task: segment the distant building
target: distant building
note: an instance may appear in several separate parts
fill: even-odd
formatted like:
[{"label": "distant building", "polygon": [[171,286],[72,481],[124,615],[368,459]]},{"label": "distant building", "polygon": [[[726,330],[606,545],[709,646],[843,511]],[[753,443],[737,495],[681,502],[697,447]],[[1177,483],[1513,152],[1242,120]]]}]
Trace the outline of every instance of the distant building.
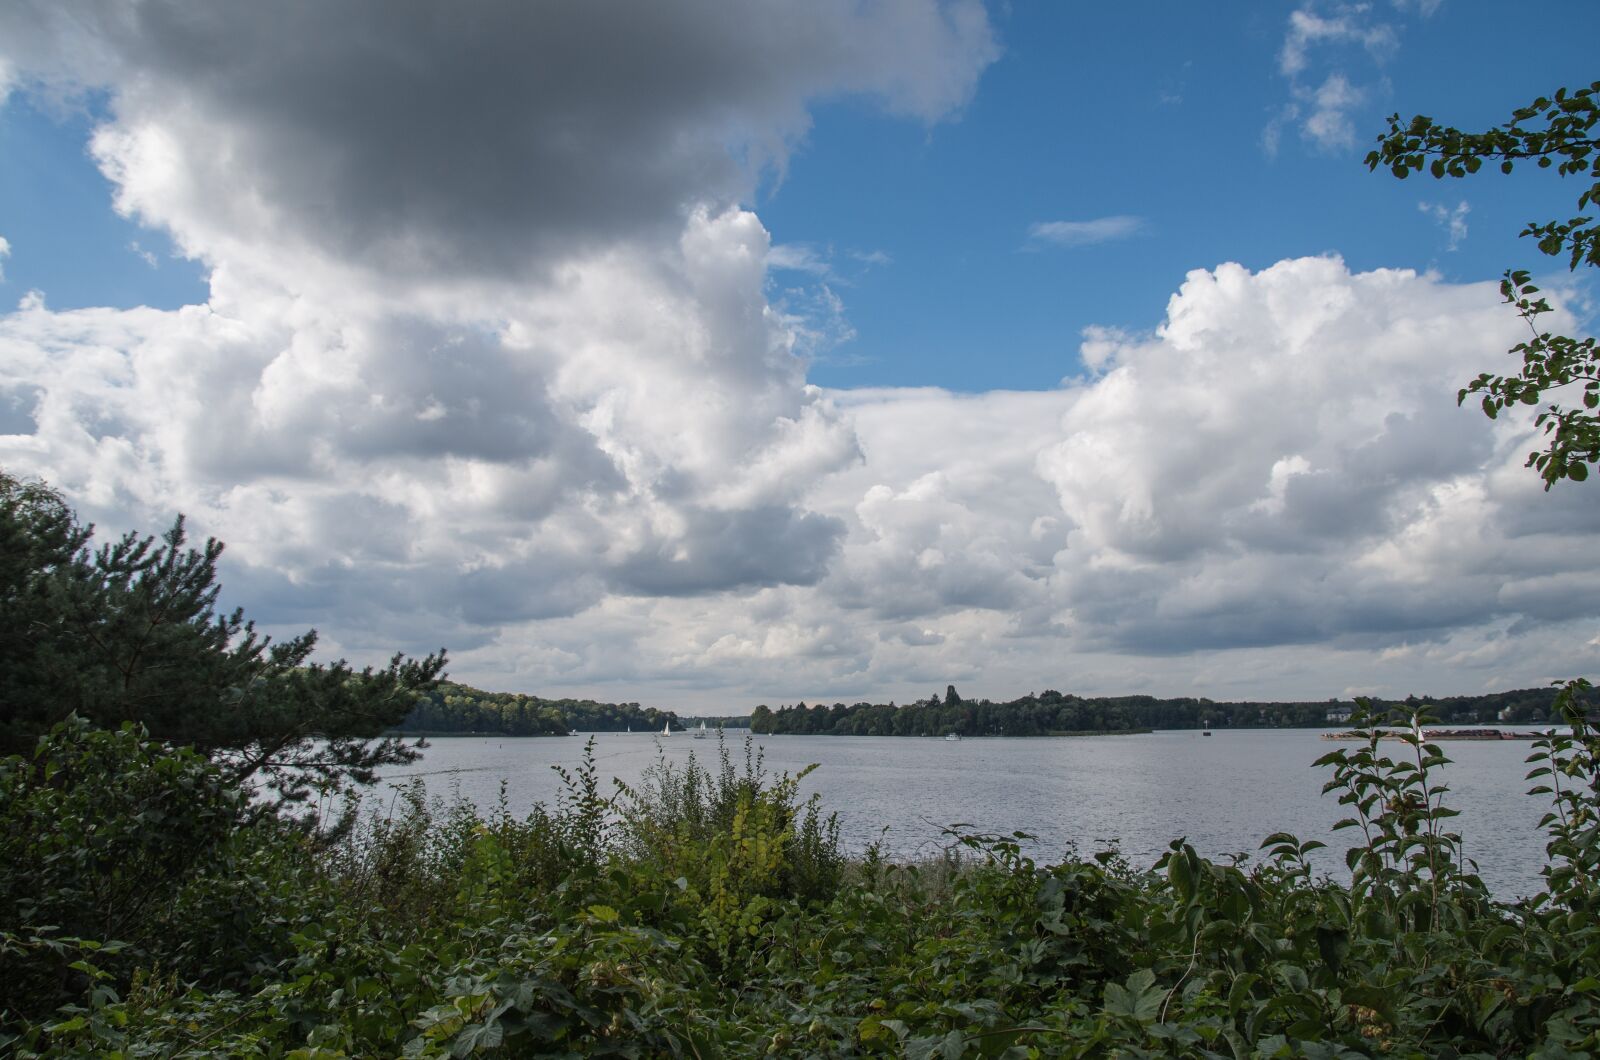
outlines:
[{"label": "distant building", "polygon": [[1337,707],[1327,711],[1325,717],[1327,722],[1332,723],[1348,723],[1352,716],[1352,712],[1350,708],[1344,707]]},{"label": "distant building", "polygon": [[1499,711],[1497,716],[1499,721],[1506,722],[1512,721],[1514,717],[1514,708],[1511,706],[1506,706]]}]

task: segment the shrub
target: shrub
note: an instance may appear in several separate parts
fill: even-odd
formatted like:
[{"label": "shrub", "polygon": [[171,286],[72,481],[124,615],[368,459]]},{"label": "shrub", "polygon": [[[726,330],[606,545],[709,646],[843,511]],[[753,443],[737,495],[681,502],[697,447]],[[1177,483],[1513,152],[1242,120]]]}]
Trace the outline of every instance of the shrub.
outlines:
[{"label": "shrub", "polygon": [[240,822],[245,806],[239,793],[221,781],[216,769],[192,751],[173,751],[149,740],[132,724],[115,731],[95,730],[74,717],[41,739],[31,758],[15,756],[0,761],[0,923],[8,935],[10,954],[0,958],[0,977],[14,984],[8,995],[13,1009],[26,1012],[61,1003],[84,985],[49,957],[58,951],[47,940],[83,939],[158,949],[169,932],[174,894],[198,873]]}]

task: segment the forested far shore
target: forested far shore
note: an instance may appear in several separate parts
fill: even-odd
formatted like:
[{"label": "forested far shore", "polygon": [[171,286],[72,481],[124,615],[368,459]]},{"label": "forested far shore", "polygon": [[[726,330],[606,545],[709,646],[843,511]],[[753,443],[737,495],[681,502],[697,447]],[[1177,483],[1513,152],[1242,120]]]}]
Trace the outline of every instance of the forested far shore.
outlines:
[{"label": "forested far shore", "polygon": [[416,706],[395,731],[404,734],[489,734],[519,736],[563,736],[578,732],[607,732],[681,730],[685,727],[675,713],[641,706],[635,702],[615,704],[583,699],[550,699],[515,693],[489,692],[453,682],[441,682],[434,688],[417,696]]},{"label": "forested far shore", "polygon": [[[944,695],[904,705],[866,703],[822,705],[757,706],[749,722],[755,734],[906,736],[1042,736],[1164,729],[1315,728],[1346,724],[1357,705],[1354,699],[1298,702],[1219,702],[1204,698],[1163,699],[1151,696],[1085,697],[1049,690],[1004,702],[963,699],[952,685]],[[1410,697],[1405,700],[1371,700],[1373,707],[1422,710],[1443,724],[1489,723],[1540,724],[1556,720],[1556,689],[1536,688],[1474,696]]]},{"label": "forested far shore", "polygon": [[[1049,736],[1141,732],[1159,729],[1320,728],[1346,724],[1357,702],[1344,699],[1285,702],[1232,702],[1198,698],[1161,698],[1145,695],[1087,697],[1050,690],[1004,702],[964,699],[950,686],[944,695],[902,705],[868,703],[758,707],[748,716],[687,717],[634,703],[606,703],[585,699],[550,699],[518,693],[491,692],[452,682],[441,682],[437,688],[418,696],[415,708],[393,732],[411,735],[458,735],[563,736],[583,732],[641,732],[682,731],[704,722],[709,729],[749,727],[754,734],[906,736]],[[1422,709],[1443,724],[1499,723],[1537,726],[1554,720],[1555,689],[1535,688],[1473,696],[1409,697],[1404,700],[1370,700],[1375,707]]]}]

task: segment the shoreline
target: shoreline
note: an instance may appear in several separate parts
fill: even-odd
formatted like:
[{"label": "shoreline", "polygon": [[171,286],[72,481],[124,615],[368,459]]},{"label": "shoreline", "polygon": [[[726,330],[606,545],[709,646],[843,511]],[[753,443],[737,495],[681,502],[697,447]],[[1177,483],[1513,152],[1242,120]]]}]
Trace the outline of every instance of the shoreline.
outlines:
[{"label": "shoreline", "polygon": [[[1424,742],[1470,741],[1480,742],[1523,741],[1537,740],[1546,736],[1546,732],[1502,730],[1497,728],[1470,729],[1425,729],[1420,731]],[[1356,729],[1322,733],[1321,738],[1327,740],[1359,741],[1368,739],[1368,734]],[[1379,739],[1401,739],[1413,734],[1411,729],[1379,729]]]}]

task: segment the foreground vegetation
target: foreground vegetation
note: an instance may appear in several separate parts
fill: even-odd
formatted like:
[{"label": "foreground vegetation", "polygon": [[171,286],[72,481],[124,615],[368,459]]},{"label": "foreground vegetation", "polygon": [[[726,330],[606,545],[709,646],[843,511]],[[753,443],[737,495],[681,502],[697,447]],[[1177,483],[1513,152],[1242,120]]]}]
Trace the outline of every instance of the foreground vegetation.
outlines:
[{"label": "foreground vegetation", "polygon": [[757,757],[677,768],[662,760],[639,787],[604,793],[592,759],[566,779],[566,796],[524,818],[429,803],[419,789],[332,821],[267,811],[200,754],[152,742],[131,724],[113,732],[73,719],[0,767],[0,1051],[17,1055],[205,1055],[1012,1056],[1591,1056],[1600,1050],[1600,744],[1582,682],[1565,689],[1560,706],[1573,732],[1535,745],[1537,795],[1552,800],[1546,893],[1515,905],[1495,903],[1460,855],[1437,779],[1443,754],[1414,735],[1334,750],[1328,788],[1351,807],[1350,884],[1314,879],[1304,859],[1315,844],[1272,835],[1259,865],[1210,863],[1180,840],[1153,869],[1129,865],[1113,854],[1043,866],[1026,857],[1021,836],[952,835],[943,859],[916,865],[891,865],[873,851],[848,863],[820,806],[797,800],[795,777],[769,777]]}]

